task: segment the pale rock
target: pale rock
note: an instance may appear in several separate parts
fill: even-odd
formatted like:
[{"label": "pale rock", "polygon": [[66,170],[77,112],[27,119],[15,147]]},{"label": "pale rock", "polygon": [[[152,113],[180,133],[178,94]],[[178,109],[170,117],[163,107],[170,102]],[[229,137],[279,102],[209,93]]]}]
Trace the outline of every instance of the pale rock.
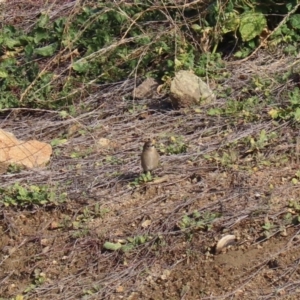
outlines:
[{"label": "pale rock", "polygon": [[202,81],[199,77],[192,73],[193,72],[181,70],[175,76],[171,83],[170,92],[170,96],[172,103],[174,107],[186,107],[194,105],[205,104],[209,103],[215,100],[215,96],[211,90],[206,83]]}]

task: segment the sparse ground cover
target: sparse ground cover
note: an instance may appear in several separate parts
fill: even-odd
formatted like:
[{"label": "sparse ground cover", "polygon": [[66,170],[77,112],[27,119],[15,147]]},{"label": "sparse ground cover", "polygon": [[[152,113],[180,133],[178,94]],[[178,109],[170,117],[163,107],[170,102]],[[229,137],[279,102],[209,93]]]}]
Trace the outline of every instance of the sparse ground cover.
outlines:
[{"label": "sparse ground cover", "polygon": [[[273,24],[265,10],[266,20],[259,14],[255,23],[264,27],[254,37],[242,29],[248,17],[242,15],[247,4],[237,1],[234,8],[222,7],[208,6],[206,2],[144,4],[140,6],[134,2],[109,4],[93,1],[51,1],[47,3],[16,1],[0,4],[3,9],[2,54],[0,65],[1,89],[1,128],[10,131],[23,140],[33,137],[52,144],[54,153],[50,164],[43,170],[20,170],[13,165],[7,174],[0,175],[0,299],[298,299],[300,293],[299,244],[300,200],[299,75],[298,40],[300,36],[296,2],[274,8],[275,13],[282,13]],[[175,110],[169,103],[168,84],[176,69],[190,69],[208,80],[217,96],[215,103]],[[155,137],[162,164],[151,178],[142,177],[139,158],[144,137]],[[146,74],[162,79],[162,95],[156,99],[132,99],[131,92]],[[226,234],[236,235],[236,243],[216,254],[215,244]],[[211,8],[203,16],[204,23],[200,23],[193,9],[205,9]],[[225,21],[238,19],[240,23],[228,25]],[[216,21],[209,24],[209,11]]]}]

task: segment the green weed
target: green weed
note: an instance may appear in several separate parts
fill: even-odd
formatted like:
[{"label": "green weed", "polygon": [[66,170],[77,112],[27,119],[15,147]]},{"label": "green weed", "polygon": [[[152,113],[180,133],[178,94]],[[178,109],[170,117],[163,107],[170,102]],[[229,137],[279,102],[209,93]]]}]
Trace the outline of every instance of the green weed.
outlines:
[{"label": "green weed", "polygon": [[19,206],[23,207],[32,205],[36,205],[57,204],[66,201],[66,194],[62,193],[60,194],[59,199],[54,189],[47,186],[27,185],[20,185],[19,183],[15,183],[15,184],[9,187],[0,189],[0,203],[6,206]]},{"label": "green weed", "polygon": [[279,119],[288,120],[290,119],[297,122],[300,122],[300,91],[298,87],[296,87],[296,88],[288,93],[289,99],[289,104],[284,108],[273,108],[269,111],[269,115],[274,119]]},{"label": "green weed", "polygon": [[191,229],[194,230],[202,230],[207,231],[211,229],[212,227],[213,222],[215,219],[220,217],[220,213],[208,212],[202,212],[194,211],[192,214],[188,215],[184,215],[177,225],[181,230]]},{"label": "green weed", "polygon": [[152,238],[148,236],[140,235],[141,236],[130,237],[125,240],[124,241],[115,243],[109,242],[108,241],[104,243],[103,247],[107,250],[114,251],[120,250],[123,252],[128,252],[139,246],[144,244],[148,241],[152,239]]},{"label": "green weed", "polygon": [[184,140],[184,137],[180,136],[176,136],[174,135],[169,137],[168,144],[166,145],[161,144],[160,147],[160,152],[168,154],[177,154],[186,153],[188,147]]},{"label": "green weed", "polygon": [[135,187],[139,186],[139,185],[144,183],[151,182],[153,179],[151,172],[147,171],[149,172],[143,173],[137,178],[132,182],[128,185],[131,187]]}]

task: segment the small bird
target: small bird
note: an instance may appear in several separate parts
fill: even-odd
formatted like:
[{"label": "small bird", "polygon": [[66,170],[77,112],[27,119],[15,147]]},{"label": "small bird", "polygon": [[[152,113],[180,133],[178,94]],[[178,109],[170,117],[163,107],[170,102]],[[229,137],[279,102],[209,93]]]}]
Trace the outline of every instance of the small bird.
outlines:
[{"label": "small bird", "polygon": [[159,161],[159,155],[152,141],[149,138],[149,140],[145,142],[141,156],[141,164],[144,172],[150,172],[158,167]]}]

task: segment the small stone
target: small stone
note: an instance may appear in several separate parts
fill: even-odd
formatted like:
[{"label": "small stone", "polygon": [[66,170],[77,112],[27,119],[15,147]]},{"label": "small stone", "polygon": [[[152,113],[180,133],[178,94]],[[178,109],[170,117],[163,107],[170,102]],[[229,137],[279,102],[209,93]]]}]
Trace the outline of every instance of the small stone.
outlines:
[{"label": "small stone", "polygon": [[42,246],[47,246],[49,244],[49,240],[47,239],[41,239],[41,241],[40,241]]},{"label": "small stone", "polygon": [[156,93],[157,95],[158,82],[152,78],[148,78],[142,82],[139,86],[135,88],[132,94],[133,98],[140,99],[151,98],[155,96]]},{"label": "small stone", "polygon": [[43,248],[42,252],[43,254],[47,253],[50,249],[50,246],[46,246],[48,247]]},{"label": "small stone", "polygon": [[120,293],[124,292],[124,287],[122,286],[118,286],[116,289],[117,294],[118,293]]},{"label": "small stone", "polygon": [[111,141],[109,139],[105,138],[100,138],[98,141],[98,145],[103,148],[109,148],[111,143]]},{"label": "small stone", "polygon": [[51,221],[50,228],[51,229],[53,229],[51,230],[59,228],[59,223],[55,221],[53,221],[52,223]]},{"label": "small stone", "polygon": [[149,227],[151,224],[151,220],[146,220],[140,225],[144,228]]},{"label": "small stone", "polygon": [[162,275],[161,276],[162,281],[163,280],[167,280],[167,279],[169,276],[171,272],[168,270],[164,270]]}]

